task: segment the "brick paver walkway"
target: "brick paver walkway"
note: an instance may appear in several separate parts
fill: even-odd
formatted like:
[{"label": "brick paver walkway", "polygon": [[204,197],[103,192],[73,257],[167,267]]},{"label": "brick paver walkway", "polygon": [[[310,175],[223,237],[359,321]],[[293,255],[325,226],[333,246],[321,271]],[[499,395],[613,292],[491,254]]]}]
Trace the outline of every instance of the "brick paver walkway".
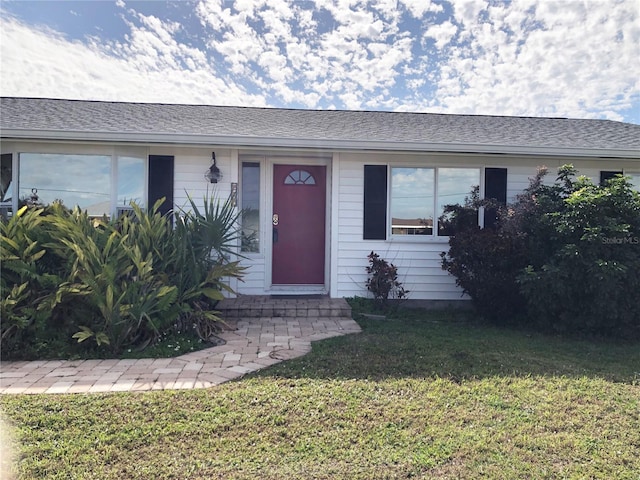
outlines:
[{"label": "brick paver walkway", "polygon": [[311,350],[311,342],[331,337],[360,332],[360,327],[353,319],[345,317],[258,317],[235,320],[236,329],[219,334],[226,344],[168,359],[147,359],[11,362],[0,362],[0,394],[40,393],[58,394],[65,393],[82,393],[207,388],[279,362],[306,354]]}]

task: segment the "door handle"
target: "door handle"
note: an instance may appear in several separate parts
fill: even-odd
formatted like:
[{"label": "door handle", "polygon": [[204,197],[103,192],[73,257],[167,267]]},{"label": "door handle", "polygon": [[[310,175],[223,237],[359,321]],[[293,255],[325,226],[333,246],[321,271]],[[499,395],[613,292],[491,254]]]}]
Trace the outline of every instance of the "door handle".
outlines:
[{"label": "door handle", "polygon": [[278,229],[274,227],[273,230],[273,242],[274,244],[278,242]]}]

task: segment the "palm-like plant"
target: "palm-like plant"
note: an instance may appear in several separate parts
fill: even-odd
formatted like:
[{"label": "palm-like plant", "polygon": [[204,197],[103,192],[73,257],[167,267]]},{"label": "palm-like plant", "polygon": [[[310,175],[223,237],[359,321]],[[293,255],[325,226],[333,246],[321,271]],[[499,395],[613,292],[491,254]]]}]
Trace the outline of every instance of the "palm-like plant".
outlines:
[{"label": "palm-like plant", "polygon": [[181,209],[175,217],[174,240],[176,261],[173,273],[173,282],[178,288],[184,309],[182,318],[183,322],[193,324],[201,338],[207,339],[214,328],[214,324],[220,321],[219,313],[211,309],[224,297],[223,291],[235,293],[223,279],[228,278],[241,279],[245,268],[239,265],[239,261],[230,261],[231,256],[238,256],[238,246],[240,238],[239,221],[243,211],[238,211],[230,197],[221,202],[214,194],[204,197],[202,211],[192,197],[188,196],[189,209]]}]

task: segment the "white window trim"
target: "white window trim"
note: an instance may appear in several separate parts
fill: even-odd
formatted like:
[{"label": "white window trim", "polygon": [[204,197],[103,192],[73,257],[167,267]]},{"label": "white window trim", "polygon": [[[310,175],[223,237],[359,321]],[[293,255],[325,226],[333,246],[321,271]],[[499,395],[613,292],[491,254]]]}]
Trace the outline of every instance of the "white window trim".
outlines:
[{"label": "white window trim", "polygon": [[259,199],[260,209],[258,217],[260,231],[258,236],[259,240],[258,252],[252,252],[242,251],[241,243],[239,246],[239,251],[241,255],[249,259],[256,258],[264,259],[264,252],[266,236],[265,230],[265,206],[266,194],[265,190],[267,181],[265,171],[265,156],[248,155],[240,154],[238,157],[239,182],[238,183],[238,208],[242,211],[242,203],[244,191],[244,186],[242,178],[243,173],[242,171],[244,163],[257,163],[260,169],[259,180]]},{"label": "white window trim", "polygon": [[[480,198],[484,197],[484,166],[444,165],[404,164],[396,165],[388,164],[387,185],[387,242],[394,243],[448,243],[450,236],[441,236],[437,234],[437,229],[438,225],[437,220],[438,205],[437,205],[439,189],[438,170],[442,168],[461,169],[474,169],[479,171],[479,178]],[[422,168],[434,170],[434,198],[433,202],[434,210],[434,218],[433,233],[429,235],[410,235],[392,234],[391,202],[392,196],[392,168]],[[483,228],[483,217],[481,208],[478,215],[478,225]]]},{"label": "white window trim", "polygon": [[148,199],[149,147],[130,147],[97,145],[89,148],[85,145],[31,143],[29,144],[17,144],[12,152],[12,211],[17,212],[19,203],[20,179],[20,154],[27,154],[83,155],[102,155],[111,157],[111,166],[110,215],[113,219],[117,215],[118,189],[117,157],[122,156],[142,158],[144,167],[143,182],[143,208],[147,208]]}]

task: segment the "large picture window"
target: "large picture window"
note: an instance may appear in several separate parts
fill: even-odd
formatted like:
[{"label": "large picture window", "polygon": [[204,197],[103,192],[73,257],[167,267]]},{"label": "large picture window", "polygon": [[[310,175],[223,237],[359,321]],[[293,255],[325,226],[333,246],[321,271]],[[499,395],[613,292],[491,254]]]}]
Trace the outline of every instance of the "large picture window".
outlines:
[{"label": "large picture window", "polygon": [[81,154],[19,153],[19,198],[21,202],[36,195],[39,202],[46,205],[58,200],[69,208],[78,206],[93,216],[111,215],[119,207],[128,207],[132,201],[145,207],[145,175],[146,161],[142,157]]},{"label": "large picture window", "polygon": [[465,197],[469,196],[472,190],[480,185],[480,168],[438,168],[416,167],[391,167],[391,196],[390,201],[391,223],[391,235],[430,235],[447,236],[453,233],[440,221],[446,205],[460,203],[464,203]]},{"label": "large picture window", "polygon": [[640,172],[634,172],[632,173],[626,173],[626,176],[630,177],[630,182],[635,190],[639,191],[640,193]]}]

